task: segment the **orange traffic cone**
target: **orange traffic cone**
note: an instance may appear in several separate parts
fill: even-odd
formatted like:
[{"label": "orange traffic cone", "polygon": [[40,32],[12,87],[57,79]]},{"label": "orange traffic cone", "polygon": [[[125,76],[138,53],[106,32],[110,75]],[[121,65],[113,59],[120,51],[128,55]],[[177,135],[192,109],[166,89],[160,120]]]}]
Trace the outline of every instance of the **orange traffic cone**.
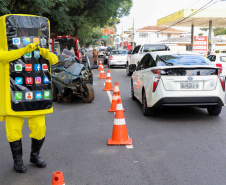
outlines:
[{"label": "orange traffic cone", "polygon": [[63,174],[61,171],[56,171],[58,172],[54,172],[53,175],[52,181],[52,185],[65,185]]},{"label": "orange traffic cone", "polygon": [[113,91],[111,79],[110,70],[107,71],[107,76],[105,86],[106,87],[102,90],[107,91]]},{"label": "orange traffic cone", "polygon": [[105,79],[106,78],[105,75],[104,71],[104,67],[102,66],[100,73],[100,75],[99,79]]},{"label": "orange traffic cone", "polygon": [[[111,106],[111,108],[109,108],[109,112],[115,112],[116,111],[117,101],[120,97],[121,99],[120,94],[120,93],[118,81],[116,81],[115,84],[113,94]],[[124,112],[124,109],[123,110]]]},{"label": "orange traffic cone", "polygon": [[117,101],[117,106],[114,120],[114,124],[112,134],[112,139],[111,137],[108,141],[108,145],[132,145],[132,139],[128,137],[128,134],[123,109],[121,98],[120,97]]},{"label": "orange traffic cone", "polygon": [[98,71],[101,71],[103,65],[102,64],[100,59],[100,61]]}]

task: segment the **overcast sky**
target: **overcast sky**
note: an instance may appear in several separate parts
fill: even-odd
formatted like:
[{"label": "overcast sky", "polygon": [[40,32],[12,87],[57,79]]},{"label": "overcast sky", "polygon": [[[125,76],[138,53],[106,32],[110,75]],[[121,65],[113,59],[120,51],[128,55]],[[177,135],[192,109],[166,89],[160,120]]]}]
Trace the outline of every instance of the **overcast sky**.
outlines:
[{"label": "overcast sky", "polygon": [[[133,19],[134,18],[135,25],[135,29],[141,28],[147,26],[153,25],[157,25],[157,19],[163,18],[164,17],[181,10],[184,9],[196,9],[200,8],[207,3],[212,0],[133,0],[133,7],[131,8],[130,15],[122,18],[120,19],[121,23],[117,26],[117,32],[118,34],[122,33],[122,27],[124,29],[123,30],[127,30],[132,27]],[[226,1],[224,2],[220,1],[207,9],[225,9],[226,12]],[[189,28],[183,28],[179,27],[179,29],[187,30],[187,31],[191,29]],[[214,2],[218,0],[214,0],[211,2]],[[197,28],[195,32],[197,32]]]}]

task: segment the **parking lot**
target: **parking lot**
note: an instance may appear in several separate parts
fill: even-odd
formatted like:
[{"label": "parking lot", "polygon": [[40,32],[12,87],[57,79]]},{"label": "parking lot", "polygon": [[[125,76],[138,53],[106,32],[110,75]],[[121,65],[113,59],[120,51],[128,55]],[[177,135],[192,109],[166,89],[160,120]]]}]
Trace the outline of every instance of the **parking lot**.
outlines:
[{"label": "parking lot", "polygon": [[[226,109],[224,108],[219,116],[209,116],[206,109],[192,108],[168,108],[160,109],[155,117],[144,117],[142,113],[142,107],[140,103],[131,99],[130,88],[130,78],[126,74],[125,68],[114,68],[109,71],[111,71],[112,82],[118,81],[119,83],[123,106],[125,109],[125,118],[129,135],[133,140],[133,146],[107,146],[107,140],[111,137],[114,120],[114,113],[107,112],[110,107],[109,93],[103,91],[105,80],[98,79],[99,73],[97,69],[93,69],[94,79],[95,100],[91,103],[87,104],[76,98],[70,103],[60,103],[54,102],[54,113],[46,116],[46,141],[41,151],[41,155],[47,163],[47,168],[43,169],[38,169],[29,163],[30,146],[29,130],[26,119],[23,130],[23,147],[24,151],[23,160],[28,169],[26,174],[18,174],[13,169],[13,162],[9,145],[5,136],[5,131],[4,122],[0,122],[0,146],[1,150],[0,169],[0,184],[35,185],[44,185],[51,184],[53,171],[62,171],[65,179],[65,184],[75,185],[79,184],[83,185],[109,185],[142,184],[146,185],[155,184],[183,184],[224,185],[226,181]],[[88,56],[92,58],[91,52],[88,52]],[[107,66],[105,66],[105,75],[108,69]]]}]

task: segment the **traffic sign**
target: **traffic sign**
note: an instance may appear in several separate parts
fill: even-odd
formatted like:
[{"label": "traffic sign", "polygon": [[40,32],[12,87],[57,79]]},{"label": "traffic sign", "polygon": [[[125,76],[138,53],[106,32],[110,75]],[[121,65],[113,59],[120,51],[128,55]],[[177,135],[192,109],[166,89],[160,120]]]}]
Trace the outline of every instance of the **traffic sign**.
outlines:
[{"label": "traffic sign", "polygon": [[103,39],[107,39],[107,36],[102,36]]},{"label": "traffic sign", "polygon": [[105,29],[104,31],[104,35],[107,35],[114,34],[114,29]]}]

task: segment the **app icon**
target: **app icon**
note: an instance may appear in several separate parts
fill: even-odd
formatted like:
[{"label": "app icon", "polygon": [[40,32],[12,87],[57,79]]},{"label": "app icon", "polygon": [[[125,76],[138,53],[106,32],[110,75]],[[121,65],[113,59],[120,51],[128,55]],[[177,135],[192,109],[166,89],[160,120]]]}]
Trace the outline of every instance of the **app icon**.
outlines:
[{"label": "app icon", "polygon": [[13,38],[13,44],[16,45],[20,45],[20,38]]},{"label": "app icon", "polygon": [[50,91],[44,91],[44,98],[50,98]]},{"label": "app icon", "polygon": [[28,85],[33,84],[33,78],[31,77],[26,77],[25,81],[26,79],[26,84]]},{"label": "app icon", "polygon": [[31,41],[30,42],[30,38],[23,38],[23,43],[24,45],[28,45]]},{"label": "app icon", "polygon": [[41,65],[39,64],[35,64],[34,67],[35,67],[35,71],[41,71]]},{"label": "app icon", "polygon": [[26,92],[25,97],[28,101],[29,100],[33,99],[33,93],[31,92]]},{"label": "app icon", "polygon": [[31,58],[31,51],[30,53],[27,53],[23,56],[26,58]]},{"label": "app icon", "polygon": [[32,71],[32,64],[25,64],[25,71]]},{"label": "app icon", "polygon": [[45,38],[41,38],[41,44],[42,46],[46,46],[47,42]]},{"label": "app icon", "polygon": [[44,82],[45,84],[50,82],[49,81],[49,80],[47,76],[44,77]]},{"label": "app icon", "polygon": [[36,92],[35,95],[36,100],[37,99],[41,99],[42,97],[42,93],[40,92]]},{"label": "app icon", "polygon": [[41,84],[41,77],[35,77],[35,84]]},{"label": "app icon", "polygon": [[42,67],[43,71],[47,71],[48,69],[48,68],[47,64],[42,64]]},{"label": "app icon", "polygon": [[19,85],[23,84],[23,78],[21,77],[16,77],[15,79],[15,83]]},{"label": "app icon", "polygon": [[16,92],[15,95],[15,99],[18,100],[22,100],[22,93],[20,92]]},{"label": "app icon", "polygon": [[34,57],[36,58],[40,58],[40,51],[34,51]]},{"label": "app icon", "polygon": [[15,65],[14,68],[15,66],[15,71],[22,71],[22,64],[15,64]]},{"label": "app icon", "polygon": [[33,38],[33,43],[35,43],[39,41],[39,38]]}]

